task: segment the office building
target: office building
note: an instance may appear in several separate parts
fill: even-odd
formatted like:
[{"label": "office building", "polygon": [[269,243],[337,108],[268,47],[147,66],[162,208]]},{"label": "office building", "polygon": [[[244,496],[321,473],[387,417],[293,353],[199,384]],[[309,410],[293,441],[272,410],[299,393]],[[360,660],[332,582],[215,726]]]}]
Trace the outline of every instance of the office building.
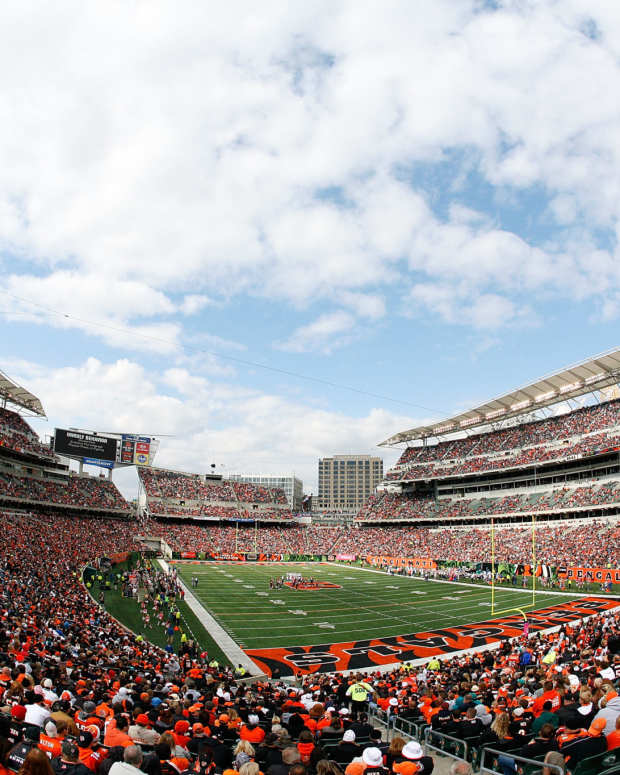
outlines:
[{"label": "office building", "polygon": [[383,478],[383,462],[381,458],[364,455],[336,455],[332,457],[320,459],[318,469],[319,509],[359,509],[373,492]]}]

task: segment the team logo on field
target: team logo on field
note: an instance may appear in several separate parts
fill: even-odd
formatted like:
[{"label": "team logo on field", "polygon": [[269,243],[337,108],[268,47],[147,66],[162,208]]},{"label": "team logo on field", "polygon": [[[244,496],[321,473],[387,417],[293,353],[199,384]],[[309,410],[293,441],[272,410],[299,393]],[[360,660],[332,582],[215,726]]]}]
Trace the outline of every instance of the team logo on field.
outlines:
[{"label": "team logo on field", "polygon": [[341,585],[326,581],[314,581],[311,583],[306,581],[296,584],[290,581],[287,581],[283,583],[288,587],[297,591],[304,591],[324,589],[342,588]]}]

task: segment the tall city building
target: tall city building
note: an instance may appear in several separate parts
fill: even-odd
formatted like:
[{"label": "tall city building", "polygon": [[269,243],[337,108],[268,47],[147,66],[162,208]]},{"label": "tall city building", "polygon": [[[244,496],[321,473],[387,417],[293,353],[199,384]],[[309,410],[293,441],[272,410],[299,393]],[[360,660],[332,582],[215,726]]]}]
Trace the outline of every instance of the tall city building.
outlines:
[{"label": "tall city building", "polygon": [[318,469],[319,508],[326,509],[359,509],[383,479],[383,460],[378,457],[372,457],[368,455],[336,455],[332,457],[320,459]]},{"label": "tall city building", "polygon": [[254,484],[269,488],[279,488],[284,490],[289,506],[293,512],[297,512],[301,511],[303,496],[303,481],[293,475],[283,475],[279,476],[271,475],[245,474],[228,474],[225,478],[232,481]]}]

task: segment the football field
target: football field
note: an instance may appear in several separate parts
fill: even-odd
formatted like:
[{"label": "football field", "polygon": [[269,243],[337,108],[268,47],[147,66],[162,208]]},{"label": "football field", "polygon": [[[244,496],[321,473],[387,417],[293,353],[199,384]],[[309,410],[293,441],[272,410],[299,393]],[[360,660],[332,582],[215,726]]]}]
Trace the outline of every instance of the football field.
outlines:
[{"label": "football field", "polygon": [[[495,604],[496,616],[491,616],[490,588],[388,575],[356,567],[320,563],[244,564],[179,562],[174,564],[189,590],[192,576],[199,577],[198,588],[192,591],[202,605],[254,661],[270,672],[276,664],[282,673],[282,668],[320,670],[352,668],[403,661],[405,652],[412,658],[428,656],[492,642],[502,637],[519,635],[523,627],[523,615],[509,609],[524,608],[530,619],[530,632],[617,604],[613,601],[539,592],[533,608],[531,592],[496,588]],[[288,587],[269,589],[269,580],[288,572],[298,572],[323,584],[325,588],[297,590]],[[348,654],[338,653],[338,647],[344,647]]]}]

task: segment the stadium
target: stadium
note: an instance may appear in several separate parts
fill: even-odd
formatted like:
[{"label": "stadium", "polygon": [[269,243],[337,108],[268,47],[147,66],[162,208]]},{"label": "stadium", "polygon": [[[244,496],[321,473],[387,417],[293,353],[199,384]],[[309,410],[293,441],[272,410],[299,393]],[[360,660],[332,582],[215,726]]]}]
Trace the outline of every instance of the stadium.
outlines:
[{"label": "stadium", "polygon": [[[237,741],[287,740],[346,768],[365,747],[374,752],[383,738],[409,740],[414,755],[395,753],[427,773],[433,762],[461,762],[496,773],[501,751],[509,751],[536,772],[532,727],[543,712],[558,719],[575,751],[571,773],[617,772],[620,748],[597,749],[589,722],[604,718],[604,734],[617,741],[620,670],[620,524],[620,350],[587,360],[437,423],[397,432],[381,443],[402,449],[399,459],[354,519],[340,522],[291,512],[283,491],[224,479],[219,475],[174,471],[153,465],[161,440],[142,434],[56,428],[52,445],[43,444],[27,417],[45,415],[42,400],[3,374],[0,383],[0,492],[4,538],[1,564],[2,757],[8,771],[15,771],[16,753],[34,745],[58,753],[63,738],[76,737],[80,760],[96,773],[115,747],[138,742],[171,772],[187,770],[208,726],[210,756],[217,749],[230,769]],[[131,505],[112,481],[114,468],[136,466],[141,492]],[[158,754],[153,739],[173,730],[173,748]],[[84,474],[83,465],[99,465],[106,474]],[[539,757],[551,749],[549,739],[535,749]]]}]

